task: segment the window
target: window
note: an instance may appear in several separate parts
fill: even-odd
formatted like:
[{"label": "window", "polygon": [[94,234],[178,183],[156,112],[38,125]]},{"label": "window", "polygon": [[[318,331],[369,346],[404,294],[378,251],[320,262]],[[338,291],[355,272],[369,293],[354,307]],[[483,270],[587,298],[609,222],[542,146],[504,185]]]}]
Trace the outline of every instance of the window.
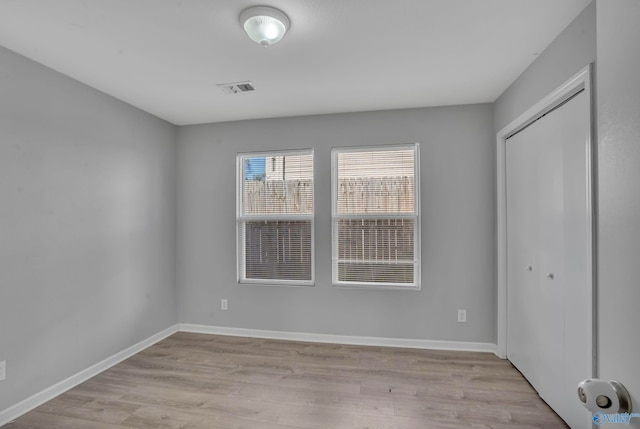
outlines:
[{"label": "window", "polygon": [[313,156],[312,150],[299,151],[239,154],[237,158],[237,222],[238,254],[237,259],[238,279],[239,283],[256,283],[306,285],[312,285],[314,280],[314,260],[313,256],[314,220]]},{"label": "window", "polygon": [[332,149],[332,222],[333,244],[333,283],[338,286],[367,287],[393,289],[420,289],[419,181],[418,144],[412,145]]}]

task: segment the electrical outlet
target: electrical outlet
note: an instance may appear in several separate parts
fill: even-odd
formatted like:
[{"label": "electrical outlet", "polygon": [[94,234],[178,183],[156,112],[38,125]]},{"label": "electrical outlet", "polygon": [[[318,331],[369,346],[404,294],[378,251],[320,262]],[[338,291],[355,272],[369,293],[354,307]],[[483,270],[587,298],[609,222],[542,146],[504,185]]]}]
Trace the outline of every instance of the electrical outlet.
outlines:
[{"label": "electrical outlet", "polygon": [[1,361],[0,364],[0,381],[5,380],[6,376],[6,361]]},{"label": "electrical outlet", "polygon": [[228,300],[226,299],[221,299],[221,310],[225,310],[224,311],[228,310]]},{"label": "electrical outlet", "polygon": [[458,309],[458,322],[465,323],[467,322],[467,318],[466,309]]}]

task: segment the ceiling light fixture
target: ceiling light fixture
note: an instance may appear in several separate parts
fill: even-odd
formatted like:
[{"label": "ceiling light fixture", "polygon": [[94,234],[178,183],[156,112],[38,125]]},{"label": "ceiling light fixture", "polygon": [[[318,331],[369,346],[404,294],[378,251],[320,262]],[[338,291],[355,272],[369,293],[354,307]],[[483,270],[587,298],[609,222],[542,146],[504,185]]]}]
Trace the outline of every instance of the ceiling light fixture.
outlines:
[{"label": "ceiling light fixture", "polygon": [[240,16],[240,22],[248,35],[251,39],[265,47],[267,47],[280,41],[290,26],[290,20],[282,11],[268,6],[254,6],[243,11]]}]

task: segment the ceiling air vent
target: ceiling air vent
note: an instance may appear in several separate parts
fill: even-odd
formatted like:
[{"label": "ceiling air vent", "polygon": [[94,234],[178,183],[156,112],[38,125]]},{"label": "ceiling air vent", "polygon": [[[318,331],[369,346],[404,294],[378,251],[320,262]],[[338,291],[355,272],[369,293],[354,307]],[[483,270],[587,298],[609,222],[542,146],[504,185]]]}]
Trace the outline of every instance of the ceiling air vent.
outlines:
[{"label": "ceiling air vent", "polygon": [[240,82],[220,84],[216,85],[225,93],[228,94],[236,94],[246,92],[250,92],[255,90],[253,83],[249,81]]}]

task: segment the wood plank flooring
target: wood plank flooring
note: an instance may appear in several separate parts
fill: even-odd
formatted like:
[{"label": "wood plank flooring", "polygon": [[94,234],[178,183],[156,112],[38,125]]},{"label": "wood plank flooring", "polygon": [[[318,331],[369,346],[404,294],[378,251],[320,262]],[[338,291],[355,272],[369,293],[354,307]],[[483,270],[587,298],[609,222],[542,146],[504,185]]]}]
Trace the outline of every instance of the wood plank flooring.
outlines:
[{"label": "wood plank flooring", "polygon": [[322,344],[182,333],[177,333],[4,426],[3,429],[335,429],[456,429],[460,428],[499,429],[567,428],[562,420],[545,404],[517,370],[511,364],[488,353],[439,351]]}]

